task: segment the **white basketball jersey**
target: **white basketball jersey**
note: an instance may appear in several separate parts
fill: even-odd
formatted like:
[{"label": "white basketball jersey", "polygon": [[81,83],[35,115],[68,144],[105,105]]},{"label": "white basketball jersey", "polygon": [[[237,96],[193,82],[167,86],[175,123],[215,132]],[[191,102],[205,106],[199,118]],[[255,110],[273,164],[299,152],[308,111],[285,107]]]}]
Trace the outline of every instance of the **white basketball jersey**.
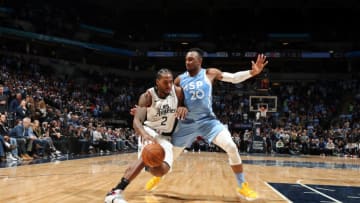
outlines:
[{"label": "white basketball jersey", "polygon": [[147,91],[149,91],[151,95],[152,99],[152,103],[150,107],[147,107],[147,116],[146,120],[143,124],[157,131],[159,134],[164,133],[168,133],[172,132],[175,122],[176,116],[176,112],[178,105],[178,98],[177,98],[174,85],[173,86],[171,92],[167,97],[163,99],[158,96],[155,89],[153,88],[148,89]]}]

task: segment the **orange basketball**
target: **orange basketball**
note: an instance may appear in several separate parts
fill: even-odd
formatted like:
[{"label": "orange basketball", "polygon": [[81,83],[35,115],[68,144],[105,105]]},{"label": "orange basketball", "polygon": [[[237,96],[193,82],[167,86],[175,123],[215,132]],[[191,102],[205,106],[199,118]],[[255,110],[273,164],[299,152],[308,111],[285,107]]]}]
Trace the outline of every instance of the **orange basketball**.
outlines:
[{"label": "orange basketball", "polygon": [[165,152],[163,148],[160,144],[156,143],[152,143],[152,144],[145,145],[145,147],[143,148],[141,156],[142,156],[142,159],[146,166],[152,167],[156,167],[161,165],[165,157]]}]

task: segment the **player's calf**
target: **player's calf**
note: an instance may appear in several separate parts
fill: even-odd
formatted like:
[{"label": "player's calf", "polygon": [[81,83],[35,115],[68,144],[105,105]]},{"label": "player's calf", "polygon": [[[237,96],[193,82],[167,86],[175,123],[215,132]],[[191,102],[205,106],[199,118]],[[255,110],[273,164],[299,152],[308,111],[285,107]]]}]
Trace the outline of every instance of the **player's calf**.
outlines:
[{"label": "player's calf", "polygon": [[167,174],[169,172],[170,168],[170,167],[166,162],[162,162],[164,163],[160,166],[158,167],[151,167],[147,168],[147,171],[151,173],[153,176],[146,184],[145,188],[147,191],[151,191],[154,190],[161,180],[163,176]]}]

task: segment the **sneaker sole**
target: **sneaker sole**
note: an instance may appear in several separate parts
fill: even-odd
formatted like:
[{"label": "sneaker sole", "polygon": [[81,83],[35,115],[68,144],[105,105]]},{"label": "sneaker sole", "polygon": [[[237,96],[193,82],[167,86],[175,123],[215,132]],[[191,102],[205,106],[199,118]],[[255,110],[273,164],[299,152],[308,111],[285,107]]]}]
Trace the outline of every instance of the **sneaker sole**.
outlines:
[{"label": "sneaker sole", "polygon": [[158,186],[160,182],[158,182],[154,187],[149,190],[145,189],[146,191],[150,192],[156,189]]},{"label": "sneaker sole", "polygon": [[253,198],[246,197],[241,194],[237,191],[235,192],[237,192],[237,196],[238,196],[242,199],[244,199],[248,201],[252,201],[258,199],[258,198],[259,197]]},{"label": "sneaker sole", "polygon": [[151,190],[145,189],[147,192],[150,192],[154,190],[158,187],[158,183],[157,185],[150,189]]},{"label": "sneaker sole", "polygon": [[[154,186],[154,187],[149,190],[148,190],[145,188],[146,191],[150,192],[156,189],[161,181],[162,179]],[[163,179],[165,176],[162,176]]]}]

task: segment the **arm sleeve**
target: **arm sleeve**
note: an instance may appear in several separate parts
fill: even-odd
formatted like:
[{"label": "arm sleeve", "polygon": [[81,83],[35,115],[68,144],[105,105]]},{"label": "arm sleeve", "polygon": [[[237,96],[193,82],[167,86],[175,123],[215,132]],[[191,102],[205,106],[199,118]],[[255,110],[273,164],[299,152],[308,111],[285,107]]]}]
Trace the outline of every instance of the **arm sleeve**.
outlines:
[{"label": "arm sleeve", "polygon": [[223,72],[221,81],[227,82],[234,83],[234,84],[242,82],[252,77],[251,73],[250,75],[250,70],[246,70],[248,71],[242,71],[234,73]]}]

